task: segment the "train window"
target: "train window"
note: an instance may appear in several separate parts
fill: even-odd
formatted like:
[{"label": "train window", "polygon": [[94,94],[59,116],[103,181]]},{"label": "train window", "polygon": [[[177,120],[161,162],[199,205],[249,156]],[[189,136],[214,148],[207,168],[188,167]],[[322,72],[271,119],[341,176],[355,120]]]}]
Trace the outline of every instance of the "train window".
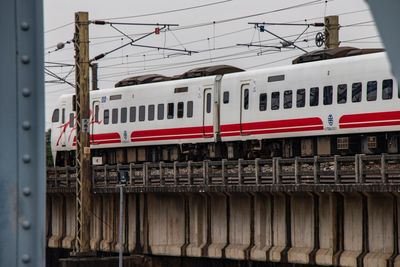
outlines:
[{"label": "train window", "polygon": [[58,122],[59,120],[59,109],[55,109],[52,116],[52,122]]},{"label": "train window", "polygon": [[337,98],[337,102],[338,104],[342,104],[347,102],[347,84],[340,84],[338,85]]},{"label": "train window", "polygon": [[298,89],[297,92],[297,96],[296,107],[299,108],[304,107],[305,105],[305,99],[306,95],[305,93],[305,89]]},{"label": "train window", "polygon": [[148,119],[149,121],[153,121],[155,117],[155,105],[149,105],[148,108]]},{"label": "train window", "polygon": [[62,119],[62,124],[66,123],[65,122],[65,108],[63,108],[62,110],[61,121]]},{"label": "train window", "polygon": [[136,120],[136,107],[130,107],[130,122],[135,122]]},{"label": "train window", "polygon": [[367,84],[367,101],[375,101],[377,98],[377,81],[369,81]]},{"label": "train window", "polygon": [[188,101],[187,104],[187,117],[189,118],[193,117],[193,101]]},{"label": "train window", "polygon": [[127,121],[127,108],[121,108],[121,123],[126,123]]},{"label": "train window", "polygon": [[112,100],[118,100],[122,99],[122,95],[120,94],[116,95],[111,95],[109,99]]},{"label": "train window", "polygon": [[265,111],[267,108],[267,93],[261,93],[259,97],[259,110],[261,111]]},{"label": "train window", "polygon": [[113,109],[112,110],[112,124],[117,124],[118,122],[118,110],[119,109],[115,108]]},{"label": "train window", "polygon": [[181,88],[176,88],[174,89],[174,93],[181,93],[188,92],[188,87],[179,87]]},{"label": "train window", "polygon": [[107,109],[105,110],[104,111],[103,117],[104,123],[105,125],[109,124],[109,110]]},{"label": "train window", "polygon": [[206,98],[206,112],[209,113],[211,112],[211,93],[207,93]]},{"label": "train window", "polygon": [[273,92],[271,95],[271,109],[274,110],[278,110],[279,108],[279,97],[280,93],[278,92]]},{"label": "train window", "polygon": [[229,103],[229,91],[225,91],[223,94],[223,103],[225,104]]},{"label": "train window", "polygon": [[74,113],[70,113],[69,116],[69,127],[72,128],[73,128],[75,123],[74,121],[75,117],[74,119]]},{"label": "train window", "polygon": [[244,109],[247,110],[248,110],[249,106],[249,89],[245,89],[244,92]]},{"label": "train window", "polygon": [[388,99],[392,99],[393,95],[393,80],[391,79],[386,79],[388,80],[383,80],[382,87],[382,99],[386,100]]},{"label": "train window", "polygon": [[286,90],[288,91],[284,91],[284,107],[285,109],[292,108],[292,90]]},{"label": "train window", "polygon": [[145,106],[139,106],[139,121],[144,121],[145,119]]},{"label": "train window", "polygon": [[324,86],[323,97],[323,104],[326,105],[331,105],[333,101],[332,102],[333,98],[333,87],[331,86]]},{"label": "train window", "polygon": [[173,119],[174,115],[174,103],[168,103],[167,110],[167,118],[169,119]]},{"label": "train window", "polygon": [[[94,118],[95,122],[98,122],[99,120],[99,107],[97,104],[95,107],[95,111]],[[63,111],[64,113],[64,110]]]},{"label": "train window", "polygon": [[319,88],[317,87],[313,87],[311,88],[310,89],[310,106],[318,106],[319,102]]},{"label": "train window", "polygon": [[184,103],[182,102],[178,102],[177,107],[177,117],[179,118],[183,118],[184,114]]},{"label": "train window", "polygon": [[360,102],[362,97],[362,84],[361,82],[357,82],[352,84],[352,102]]},{"label": "train window", "polygon": [[163,120],[164,118],[164,104],[158,104],[157,115],[157,119],[159,120]]}]

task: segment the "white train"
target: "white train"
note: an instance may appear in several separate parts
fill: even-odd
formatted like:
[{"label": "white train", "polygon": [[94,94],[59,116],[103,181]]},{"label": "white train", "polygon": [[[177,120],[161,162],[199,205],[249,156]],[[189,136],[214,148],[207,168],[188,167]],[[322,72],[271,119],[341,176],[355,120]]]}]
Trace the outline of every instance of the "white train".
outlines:
[{"label": "white train", "polygon": [[[92,155],[96,164],[151,161],[194,160],[209,158],[246,158],[280,156],[288,157],[299,155],[304,156],[361,153],[397,153],[400,127],[400,90],[392,74],[385,52],[381,52],[265,69],[131,86],[93,91],[90,92],[91,118],[90,126]],[[61,96],[52,117],[51,140],[53,155],[59,165],[72,164],[75,142],[75,114],[73,110],[73,94]]]}]

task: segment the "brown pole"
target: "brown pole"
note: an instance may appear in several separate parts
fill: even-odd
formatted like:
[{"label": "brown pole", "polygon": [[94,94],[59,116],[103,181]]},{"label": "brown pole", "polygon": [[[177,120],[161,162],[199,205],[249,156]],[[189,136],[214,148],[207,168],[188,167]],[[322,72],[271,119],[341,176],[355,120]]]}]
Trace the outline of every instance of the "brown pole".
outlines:
[{"label": "brown pole", "polygon": [[76,255],[84,254],[90,252],[90,223],[91,195],[90,145],[89,121],[90,114],[89,97],[89,53],[88,12],[77,12],[75,15],[75,35],[74,39],[75,53],[76,105],[76,167],[77,171],[76,188],[76,241],[74,251]]}]

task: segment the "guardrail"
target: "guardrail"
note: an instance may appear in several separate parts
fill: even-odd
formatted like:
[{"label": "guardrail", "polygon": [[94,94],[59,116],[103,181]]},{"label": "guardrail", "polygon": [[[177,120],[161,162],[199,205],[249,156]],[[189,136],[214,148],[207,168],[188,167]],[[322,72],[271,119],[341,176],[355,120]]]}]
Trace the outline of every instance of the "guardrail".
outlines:
[{"label": "guardrail", "polygon": [[[118,173],[127,179],[126,190],[138,192],[143,191],[162,191],[162,189],[184,190],[206,190],[212,187],[224,188],[231,187],[246,187],[279,186],[283,191],[284,187],[311,185],[317,186],[360,185],[400,185],[400,154],[360,155],[352,156],[342,156],[303,158],[297,157],[289,159],[282,158],[246,160],[241,159],[233,161],[229,160],[193,162],[151,163],[144,163],[140,164],[92,166],[92,183],[94,191],[112,191],[118,183]],[[74,167],[48,168],[47,173],[48,177],[47,182],[49,192],[68,191],[73,191],[76,176]]]}]

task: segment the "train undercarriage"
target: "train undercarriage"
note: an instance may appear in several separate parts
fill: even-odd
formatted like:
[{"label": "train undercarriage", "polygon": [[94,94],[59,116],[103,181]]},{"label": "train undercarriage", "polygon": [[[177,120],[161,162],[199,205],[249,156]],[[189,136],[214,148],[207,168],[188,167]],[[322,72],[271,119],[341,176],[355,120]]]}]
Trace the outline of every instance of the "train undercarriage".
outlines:
[{"label": "train undercarriage", "polygon": [[[266,159],[274,157],[292,158],[297,156],[306,157],[320,156],[341,155],[395,153],[399,153],[399,146],[400,132],[393,132],[391,133],[382,133],[332,136],[306,137],[297,138],[253,140],[243,141],[190,144],[135,147],[103,149],[92,149],[92,164],[95,165],[152,162],[194,161],[231,159],[250,159],[261,158]],[[57,152],[56,161],[57,166],[75,166],[75,151],[64,151],[62,152]]]}]

